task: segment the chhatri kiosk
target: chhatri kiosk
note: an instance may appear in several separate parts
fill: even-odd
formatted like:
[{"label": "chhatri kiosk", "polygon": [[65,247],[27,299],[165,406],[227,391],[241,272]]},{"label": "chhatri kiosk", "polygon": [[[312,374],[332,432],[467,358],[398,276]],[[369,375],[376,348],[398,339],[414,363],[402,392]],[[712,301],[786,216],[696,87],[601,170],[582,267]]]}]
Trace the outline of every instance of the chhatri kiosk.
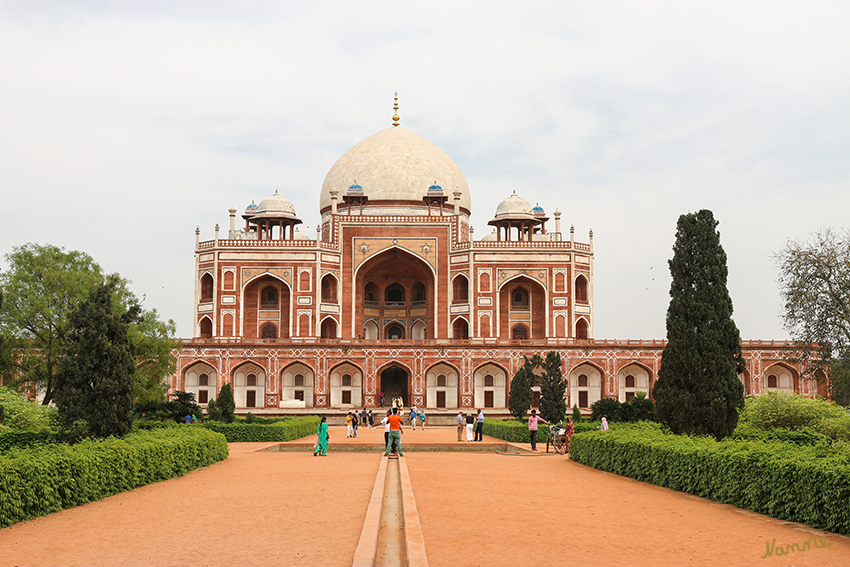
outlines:
[{"label": "chhatri kiosk", "polygon": [[[230,208],[229,230],[203,242],[196,228],[195,263],[194,337],[184,342],[170,388],[194,393],[202,406],[227,382],[232,385],[238,411],[268,414],[380,406],[383,398],[403,397],[405,403],[452,415],[457,408],[485,408],[494,414],[506,411],[510,380],[527,355],[557,350],[562,357],[568,405],[586,408],[604,396],[625,401],[639,391],[650,392],[657,375],[664,340],[607,341],[594,339],[593,266],[593,232],[584,241],[576,240],[572,226],[564,233],[560,211],[554,210],[552,223],[544,210],[514,192],[499,204],[489,224],[494,231],[476,240],[470,222],[472,194],[459,167],[434,144],[400,126],[396,103],[392,126],[354,145],[332,165],[319,191],[321,226],[314,235],[303,234],[292,201],[277,193],[247,207],[238,222],[236,208]],[[785,342],[743,342],[747,367],[741,377],[748,395],[772,388],[813,395],[817,386],[784,360]]]}]

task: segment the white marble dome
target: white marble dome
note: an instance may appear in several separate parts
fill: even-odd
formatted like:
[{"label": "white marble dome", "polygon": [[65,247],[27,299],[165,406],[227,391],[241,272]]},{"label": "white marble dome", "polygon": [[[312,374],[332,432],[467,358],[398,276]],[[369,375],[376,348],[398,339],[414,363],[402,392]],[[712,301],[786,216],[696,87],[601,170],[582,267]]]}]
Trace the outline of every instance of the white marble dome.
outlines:
[{"label": "white marble dome", "polygon": [[282,217],[295,218],[296,215],[293,203],[288,199],[280,195],[276,191],[274,195],[262,200],[255,210],[252,218],[280,218]]},{"label": "white marble dome", "polygon": [[534,211],[531,205],[524,199],[514,193],[499,204],[496,211],[495,219],[504,218],[534,218]]},{"label": "white marble dome", "polygon": [[427,195],[429,187],[435,184],[440,185],[448,199],[448,205],[453,206],[455,190],[461,191],[460,206],[471,212],[471,201],[468,185],[458,166],[438,147],[420,136],[400,127],[392,127],[375,134],[360,142],[343,154],[330,169],[325,178],[320,197],[320,210],[331,207],[330,191],[335,188],[338,192],[338,204],[347,192],[348,188],[355,183],[361,186],[371,205],[377,201],[421,201]]}]

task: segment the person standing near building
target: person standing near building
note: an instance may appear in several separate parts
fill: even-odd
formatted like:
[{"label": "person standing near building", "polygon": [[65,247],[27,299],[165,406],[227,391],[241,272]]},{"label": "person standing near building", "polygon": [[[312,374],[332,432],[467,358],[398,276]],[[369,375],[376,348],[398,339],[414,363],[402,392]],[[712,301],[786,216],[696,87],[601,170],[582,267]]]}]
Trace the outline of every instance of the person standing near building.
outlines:
[{"label": "person standing near building", "polygon": [[409,417],[412,428],[412,430],[416,430],[416,424],[417,414],[415,406],[410,409]]},{"label": "person standing near building", "polygon": [[371,429],[374,430],[374,417],[371,408],[368,412],[368,423]]},{"label": "person standing near building", "polygon": [[536,447],[538,430],[538,422],[542,421],[544,423],[549,424],[549,422],[542,418],[538,416],[536,410],[532,409],[531,411],[531,415],[528,420],[528,424],[531,447],[531,451],[537,451]]},{"label": "person standing near building", "polygon": [[326,456],[326,454],[329,438],[328,428],[325,415],[323,416],[318,427],[318,441],[314,456],[322,455],[320,456]]},{"label": "person standing near building", "polygon": [[426,421],[426,416],[424,410],[419,410],[418,415],[419,415],[420,423],[422,427],[423,431],[425,429]]},{"label": "person standing near building", "polygon": [[569,452],[569,449],[571,438],[575,431],[575,428],[571,417],[567,417],[567,420],[564,428],[565,430],[565,440],[566,452]]},{"label": "person standing near building", "polygon": [[395,442],[397,445],[399,456],[403,457],[404,455],[401,442],[401,437],[403,429],[403,419],[398,414],[398,408],[394,408],[392,414],[387,418],[389,429],[389,438],[387,442],[384,456],[389,456],[391,445]]},{"label": "person standing near building", "polygon": [[365,407],[363,407],[361,415],[362,425],[364,426],[368,425],[368,415],[367,411]]},{"label": "person standing near building", "polygon": [[601,420],[601,425],[600,427],[602,431],[607,431],[609,428],[608,419],[607,421],[607,416],[603,416]]},{"label": "person standing near building", "polygon": [[359,417],[357,411],[355,410],[351,415],[352,423],[353,437],[356,438],[357,436],[357,431],[359,424]]},{"label": "person standing near building", "polygon": [[457,431],[458,442],[461,442],[462,440],[463,431],[465,426],[464,414],[460,409],[456,417]]},{"label": "person standing near building", "polygon": [[479,442],[483,440],[483,432],[484,416],[481,409],[478,409],[477,412],[475,428],[475,436],[474,440]]},{"label": "person standing near building", "polygon": [[471,413],[466,415],[465,419],[466,425],[466,434],[467,442],[472,442],[474,433],[473,434],[475,419],[475,415],[474,417]]}]

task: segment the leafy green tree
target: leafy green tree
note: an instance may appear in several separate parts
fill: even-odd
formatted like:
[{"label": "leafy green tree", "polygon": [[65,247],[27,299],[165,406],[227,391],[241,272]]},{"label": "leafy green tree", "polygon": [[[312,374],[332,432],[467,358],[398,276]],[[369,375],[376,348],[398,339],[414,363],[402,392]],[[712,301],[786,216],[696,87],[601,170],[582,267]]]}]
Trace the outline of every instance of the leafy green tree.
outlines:
[{"label": "leafy green tree", "polygon": [[136,355],[136,371],[134,375],[134,400],[138,402],[165,400],[168,386],[163,379],[176,371],[176,359],[174,352],[182,347],[180,341],[172,338],[177,334],[176,326],[173,320],[162,321],[156,309],[143,310],[139,321],[130,326],[129,331]]},{"label": "leafy green tree", "polygon": [[61,422],[65,428],[72,429],[83,421],[87,423],[87,434],[96,437],[123,436],[131,431],[133,403],[133,375],[136,366],[132,344],[129,335],[129,324],[139,318],[140,308],[136,303],[123,313],[115,309],[114,298],[121,281],[117,276],[110,276],[105,283],[95,285],[87,299],[83,300],[69,316],[69,343],[59,364],[56,375],[55,398]]},{"label": "leafy green tree", "polygon": [[606,417],[610,421],[620,421],[620,417],[621,403],[617,400],[613,398],[602,398],[591,404],[591,421],[599,421],[602,417]]},{"label": "leafy green tree", "polygon": [[79,303],[87,297],[90,289],[105,278],[100,268],[88,254],[75,251],[67,252],[54,246],[29,243],[15,248],[5,257],[9,267],[7,271],[0,273],[0,287],[4,298],[0,313],[0,331],[18,355],[12,358],[14,369],[21,382],[31,382],[44,392],[43,404],[47,405],[53,398],[56,368],[69,341],[70,328],[69,317]]},{"label": "leafy green tree", "polygon": [[679,217],[673,258],[669,262],[672,280],[666,323],[668,343],[663,350],[658,379],[653,390],[659,420],[677,434],[710,434],[719,440],[731,434],[738,422],[738,413],[744,402],[743,386],[737,374],[744,369],[739,332],[732,318],[733,306],[728,292],[726,255],[721,245],[716,220],[708,209]]},{"label": "leafy green tree", "polygon": [[227,423],[232,423],[235,418],[235,404],[231,385],[228,383],[221,387],[216,404],[217,409],[221,415],[221,420]]},{"label": "leafy green tree", "polygon": [[[85,299],[94,287],[105,282],[107,277],[100,266],[87,254],[77,251],[68,251],[54,246],[30,243],[15,248],[5,256],[9,269],[0,273],[0,294],[4,300],[0,303],[0,371],[13,383],[30,383],[43,392],[42,404],[53,401],[56,370],[63,353],[69,344],[70,314]],[[162,379],[173,372],[176,364],[172,350],[179,347],[179,342],[169,339],[176,331],[173,321],[161,322],[156,310],[150,310],[131,325],[130,332],[140,370],[135,376],[134,394],[142,401],[166,398]],[[116,277],[113,304],[119,312],[138,302],[127,286],[128,281]]]},{"label": "leafy green tree", "polygon": [[184,420],[187,415],[193,415],[197,417],[202,417],[202,410],[196,402],[195,393],[180,391],[174,391],[174,399],[169,404],[173,418],[179,422]]},{"label": "leafy green tree", "polygon": [[619,415],[622,422],[652,421],[657,421],[657,416],[655,406],[653,400],[647,397],[646,392],[636,392],[634,396],[621,405]]},{"label": "leafy green tree", "polygon": [[817,378],[828,375],[831,398],[845,407],[850,403],[850,230],[835,231],[829,227],[814,233],[809,241],[788,240],[782,250],[774,255],[779,271],[780,291],[784,300],[784,318],[785,326],[797,342],[797,349],[792,358],[803,362],[808,374]]},{"label": "leafy green tree", "polygon": [[525,367],[519,368],[512,379],[508,403],[510,413],[517,419],[523,419],[526,415],[531,406],[532,398],[532,392]]},{"label": "leafy green tree", "polygon": [[560,354],[554,351],[548,352],[546,358],[542,363],[543,373],[538,377],[541,390],[540,407],[540,415],[547,421],[554,423],[562,421],[566,413],[566,404],[564,396],[567,383],[562,376]]}]

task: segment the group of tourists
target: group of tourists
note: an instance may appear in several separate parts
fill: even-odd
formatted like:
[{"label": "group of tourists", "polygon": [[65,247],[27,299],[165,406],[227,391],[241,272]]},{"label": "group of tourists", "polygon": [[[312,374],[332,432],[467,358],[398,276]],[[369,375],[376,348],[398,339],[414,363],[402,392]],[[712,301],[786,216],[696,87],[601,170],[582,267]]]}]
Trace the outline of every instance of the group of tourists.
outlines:
[{"label": "group of tourists", "polygon": [[483,433],[484,415],[479,408],[476,415],[471,413],[467,414],[460,409],[456,417],[458,442],[463,441],[463,434],[466,430],[466,442],[483,441]]},{"label": "group of tourists", "polygon": [[346,418],[346,422],[348,433],[347,437],[352,438],[357,438],[357,430],[360,425],[364,426],[364,427],[368,425],[374,431],[374,418],[371,410],[367,410],[365,406],[360,414],[355,410],[354,412],[348,412]]},{"label": "group of tourists", "polygon": [[[401,446],[401,437],[403,430],[402,406],[395,406],[387,411],[380,423],[384,426],[385,457],[392,452],[404,456]],[[463,441],[463,433],[466,432],[466,442],[483,441],[484,413],[478,408],[477,414],[467,413],[460,409],[456,417],[458,441]],[[372,412],[364,407],[359,416],[357,411],[348,412],[346,419],[348,437],[356,437],[358,426],[362,420],[363,425],[369,425],[374,431],[374,418]],[[327,422],[327,418],[323,416],[318,427],[318,438],[314,446],[314,456],[326,456],[327,446],[329,438]],[[539,423],[550,424],[532,408],[528,421],[531,450],[536,452]],[[408,415],[412,429],[416,430],[416,423],[418,419],[424,430],[426,420],[424,410],[417,410],[416,406],[412,406]],[[575,429],[571,418],[567,417],[564,426],[567,449]],[[603,418],[602,430],[608,430],[607,419]],[[396,398],[392,401],[395,405],[400,398]]]}]

